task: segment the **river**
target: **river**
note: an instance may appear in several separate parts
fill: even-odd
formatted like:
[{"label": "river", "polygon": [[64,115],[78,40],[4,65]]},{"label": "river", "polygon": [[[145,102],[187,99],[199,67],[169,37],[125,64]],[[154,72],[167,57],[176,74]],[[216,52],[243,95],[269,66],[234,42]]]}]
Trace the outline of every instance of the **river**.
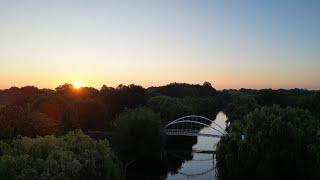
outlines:
[{"label": "river", "polygon": [[[186,180],[184,179],[193,180],[216,180],[215,171],[215,161],[214,157],[212,153],[200,153],[197,151],[210,151],[215,150],[216,146],[220,139],[219,138],[205,137],[195,137],[173,136],[169,136],[167,143],[166,155],[163,159],[143,160],[137,161],[131,166],[127,170],[127,179],[153,180]],[[215,122],[225,129],[227,117],[223,112],[220,112],[216,115]],[[200,130],[200,133],[211,134],[213,130],[209,128],[205,127]]]},{"label": "river", "polygon": [[[168,174],[167,180],[183,180],[187,178],[190,180],[214,180],[216,179],[215,174],[214,159],[211,153],[210,154],[206,154],[193,152],[192,155],[193,156],[192,160],[187,161],[182,164],[177,174]],[[219,141],[219,139],[217,138],[205,137],[197,137],[197,143],[191,148],[196,151],[199,150],[215,150],[216,146]],[[224,128],[225,128],[226,124],[227,117],[226,116],[223,112],[219,112],[216,117],[215,122]],[[212,133],[212,129],[205,127],[199,132],[204,133]]]}]

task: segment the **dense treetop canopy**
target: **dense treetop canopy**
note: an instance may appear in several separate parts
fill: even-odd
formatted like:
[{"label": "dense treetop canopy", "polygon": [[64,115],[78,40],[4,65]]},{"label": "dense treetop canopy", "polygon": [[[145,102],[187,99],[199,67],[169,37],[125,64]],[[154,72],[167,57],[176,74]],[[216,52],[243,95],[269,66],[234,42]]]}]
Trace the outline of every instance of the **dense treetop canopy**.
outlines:
[{"label": "dense treetop canopy", "polygon": [[[247,114],[244,118],[242,122],[236,122],[232,124],[228,136],[224,137],[219,143],[217,151],[217,163],[219,179],[223,180],[234,179],[312,179],[316,179],[319,175],[320,166],[319,151],[315,151],[315,148],[319,148],[320,143],[319,134],[320,124],[319,120],[313,117],[311,113],[305,110],[292,108],[282,108],[278,106],[263,107]],[[244,140],[240,137],[244,135]]]}]

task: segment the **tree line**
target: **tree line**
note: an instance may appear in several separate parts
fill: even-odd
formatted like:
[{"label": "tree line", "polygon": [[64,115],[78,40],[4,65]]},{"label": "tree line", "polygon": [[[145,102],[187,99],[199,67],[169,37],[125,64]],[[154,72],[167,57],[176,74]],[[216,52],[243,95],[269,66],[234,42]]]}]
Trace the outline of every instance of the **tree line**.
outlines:
[{"label": "tree line", "polygon": [[198,114],[213,117],[220,107],[224,104],[223,99],[216,95],[217,91],[208,83],[204,83],[204,85],[193,85],[173,83],[158,89],[151,88],[147,89],[137,85],[120,85],[116,88],[104,86],[99,90],[85,87],[78,90],[74,88],[71,84],[67,84],[57,87],[55,90],[41,89],[34,87],[13,88],[6,90],[0,92],[0,102],[1,106],[0,113],[0,138],[7,138],[15,137],[20,134],[20,135],[32,137],[54,134],[62,134],[75,129],[82,129],[83,131],[92,130],[111,131],[115,129],[117,117],[126,109],[131,109],[141,107],[146,107],[159,114],[161,118],[167,122],[186,114]]},{"label": "tree line", "polygon": [[[266,89],[260,90],[246,89],[217,91],[210,83],[206,82],[201,85],[196,85],[181,83],[174,83],[159,87],[144,88],[138,85],[120,85],[116,88],[103,86],[100,90],[88,87],[76,89],[70,84],[64,84],[53,90],[47,89],[40,89],[30,86],[19,88],[14,87],[9,89],[0,91],[0,136],[1,140],[0,153],[0,171],[6,172],[8,168],[13,169],[3,176],[9,178],[26,177],[47,177],[51,179],[62,177],[69,179],[92,176],[98,179],[115,179],[123,175],[126,164],[132,160],[143,157],[165,157],[164,150],[166,138],[164,131],[165,124],[185,115],[195,114],[214,119],[218,111],[223,111],[228,115],[227,130],[230,134],[222,138],[217,148],[217,173],[220,179],[276,179],[280,177],[303,177],[307,179],[312,179],[318,175],[320,164],[319,146],[320,92],[299,89],[285,90],[276,90]],[[92,130],[104,132],[119,132],[115,139],[106,140],[102,142],[91,138],[85,134]],[[62,172],[59,177],[49,173],[54,172],[50,167],[60,172],[59,168],[67,169],[73,173]],[[79,153],[76,146],[88,148],[87,153]],[[85,138],[87,144],[75,143],[74,138],[78,139]],[[70,167],[66,161],[66,156],[73,153]],[[88,175],[83,175],[83,167],[87,167]],[[101,154],[100,149],[107,150],[108,154]],[[25,166],[15,166],[18,162],[27,165]],[[51,164],[57,163],[64,167],[57,167]],[[88,144],[97,148],[97,150],[91,149]],[[34,150],[31,146],[37,147],[41,150]],[[72,147],[63,142],[73,143]],[[306,178],[307,172],[311,175]]]},{"label": "tree line", "polygon": [[320,92],[295,89],[289,90],[273,90],[269,89],[259,90],[250,90],[242,89],[240,90],[231,92],[234,94],[232,102],[228,105],[225,111],[228,116],[228,135],[222,138],[217,147],[217,173],[220,180],[265,179],[292,179],[311,180],[319,179],[320,165],[320,118],[319,114],[320,110]]}]

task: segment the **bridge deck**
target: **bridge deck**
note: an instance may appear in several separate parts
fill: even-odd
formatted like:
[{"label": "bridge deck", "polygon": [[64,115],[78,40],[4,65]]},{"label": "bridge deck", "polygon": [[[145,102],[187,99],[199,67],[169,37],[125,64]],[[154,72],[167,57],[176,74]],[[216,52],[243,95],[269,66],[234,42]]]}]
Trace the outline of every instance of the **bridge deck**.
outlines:
[{"label": "bridge deck", "polygon": [[166,131],[166,135],[173,136],[190,136],[195,137],[199,136],[208,137],[218,138],[222,137],[221,135],[211,134],[203,133],[199,133],[201,132],[197,130],[183,129],[184,130],[180,129],[167,129]]}]

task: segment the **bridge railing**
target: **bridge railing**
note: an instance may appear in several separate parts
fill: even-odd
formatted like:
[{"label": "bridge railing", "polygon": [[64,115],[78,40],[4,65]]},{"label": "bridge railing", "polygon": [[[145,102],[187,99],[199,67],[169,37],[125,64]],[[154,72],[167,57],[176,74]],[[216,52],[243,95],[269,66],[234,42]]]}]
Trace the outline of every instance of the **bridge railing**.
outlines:
[{"label": "bridge railing", "polygon": [[217,134],[213,134],[211,135],[218,136],[223,136],[227,134],[227,132],[218,124],[214,122],[214,121],[202,116],[192,115],[188,115],[190,116],[185,116],[177,119],[166,125],[166,129],[167,133],[174,134],[197,134],[195,133],[200,134],[199,131],[201,128],[206,127],[214,131]]}]

